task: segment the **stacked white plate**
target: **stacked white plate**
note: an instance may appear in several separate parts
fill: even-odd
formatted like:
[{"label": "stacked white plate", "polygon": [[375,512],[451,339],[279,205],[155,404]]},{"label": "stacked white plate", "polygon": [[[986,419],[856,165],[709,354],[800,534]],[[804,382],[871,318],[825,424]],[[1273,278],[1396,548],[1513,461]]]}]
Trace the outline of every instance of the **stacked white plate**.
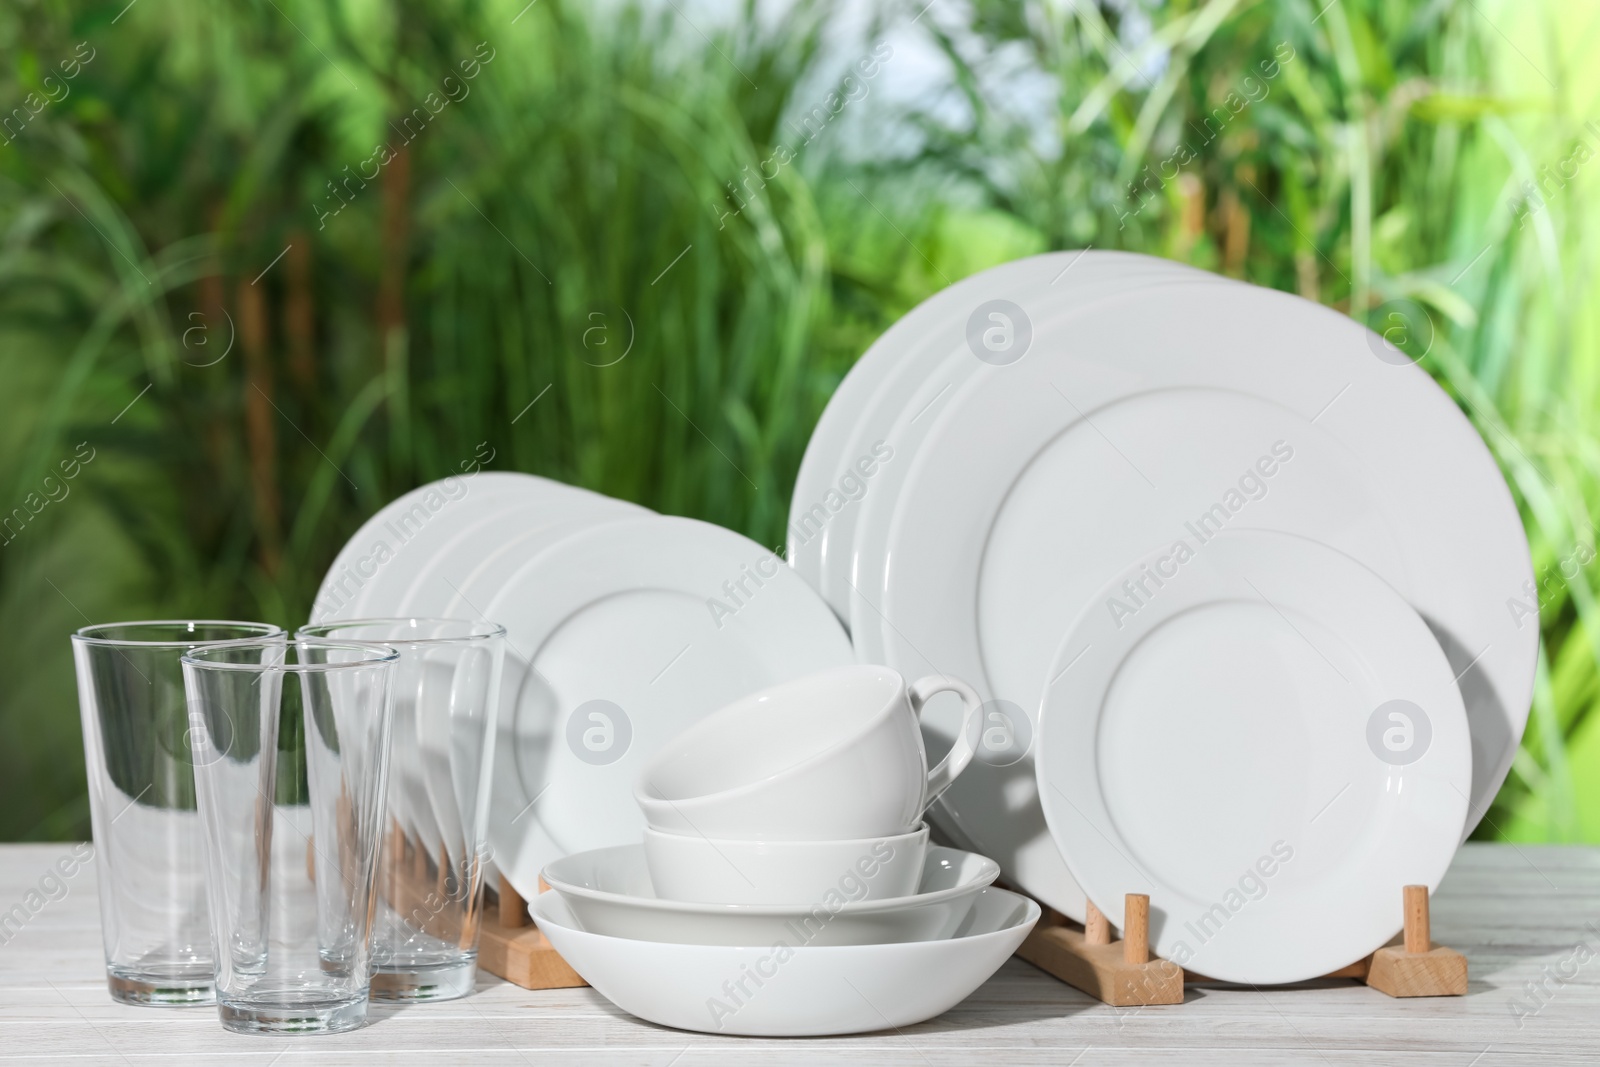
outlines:
[{"label": "stacked white plate", "polygon": [[[994,268],[938,293],[894,325],[858,362],[830,402],[806,452],[791,505],[790,560],[848,626],[858,660],[969,679],[988,700],[976,761],[933,810],[935,820],[962,843],[999,861],[1009,881],[1080,921],[1088,899],[1115,917],[1126,892],[1150,892],[1154,950],[1215,978],[1268,983],[1314,977],[1372,952],[1399,928],[1402,884],[1435,885],[1505,778],[1525,724],[1537,653],[1538,627],[1505,607],[1533,574],[1511,493],[1475,429],[1429,376],[1359,324],[1317,304],[1147,257],[1094,251],[1044,255]],[[948,744],[955,709],[924,717]]]},{"label": "stacked white plate", "polygon": [[[849,640],[820,597],[762,546],[719,526],[673,517],[531,475],[482,471],[425,485],[384,507],[357,532],[330,568],[313,610],[313,621],[384,617],[455,617],[493,620],[508,630],[487,834],[494,863],[526,899],[535,897],[543,865],[572,852],[639,842],[645,824],[631,795],[638,770],[660,745],[700,717],[748,693],[851,661]],[[426,842],[438,838],[427,803],[405,813],[407,832]]]}]

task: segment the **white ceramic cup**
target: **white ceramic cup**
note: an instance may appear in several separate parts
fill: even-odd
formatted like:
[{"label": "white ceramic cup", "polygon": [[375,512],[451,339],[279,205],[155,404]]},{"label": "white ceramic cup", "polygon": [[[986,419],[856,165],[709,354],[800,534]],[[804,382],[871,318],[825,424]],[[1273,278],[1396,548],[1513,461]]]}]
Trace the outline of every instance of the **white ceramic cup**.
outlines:
[{"label": "white ceramic cup", "polygon": [[[946,676],[926,676],[908,687],[901,675],[887,666],[857,665],[827,671],[755,693],[708,715],[669,742],[644,768],[634,793],[650,827],[663,832],[717,839],[776,841],[860,839],[907,833],[919,822],[925,810],[972,761],[974,722],[981,710],[981,698],[968,684]],[[918,717],[929,698],[942,691],[956,692],[964,700],[963,725],[946,757],[929,772]]]},{"label": "white ceramic cup", "polygon": [[885,837],[829,841],[737,841],[667,833],[647,828],[644,833],[644,852],[654,891],[659,898],[701,903],[806,905],[822,901],[831,893],[845,900],[872,900],[909,896],[917,891],[928,847],[929,831],[924,823],[913,832]]}]

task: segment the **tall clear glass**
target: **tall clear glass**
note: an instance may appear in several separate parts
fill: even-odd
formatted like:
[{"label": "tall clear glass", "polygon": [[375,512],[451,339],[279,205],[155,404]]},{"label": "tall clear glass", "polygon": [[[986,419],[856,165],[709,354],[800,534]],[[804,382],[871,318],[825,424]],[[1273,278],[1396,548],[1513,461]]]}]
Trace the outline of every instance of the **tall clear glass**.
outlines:
[{"label": "tall clear glass", "polygon": [[404,618],[356,620],[303,627],[299,636],[382,643],[400,650],[394,681],[394,717],[388,811],[380,867],[372,991],[373,997],[404,1000],[445,999],[466,995],[474,988],[479,941],[485,837],[505,630],[496,624],[455,619]]},{"label": "tall clear glass", "polygon": [[297,639],[287,645],[267,642],[196,649],[182,658],[190,711],[196,793],[204,835],[218,1008],[223,1027],[246,1033],[327,1033],[352,1029],[366,1022],[375,880],[384,807],[391,717],[390,684],[399,652],[382,646]]},{"label": "tall clear glass", "polygon": [[109,990],[114,999],[134,1004],[177,1005],[210,1003],[213,998],[213,965],[200,824],[197,808],[180,656],[192,649],[219,641],[287,640],[283,629],[262,623],[170,620],[117,623],[85,627],[72,635],[85,753],[92,831],[96,851],[103,939]]}]

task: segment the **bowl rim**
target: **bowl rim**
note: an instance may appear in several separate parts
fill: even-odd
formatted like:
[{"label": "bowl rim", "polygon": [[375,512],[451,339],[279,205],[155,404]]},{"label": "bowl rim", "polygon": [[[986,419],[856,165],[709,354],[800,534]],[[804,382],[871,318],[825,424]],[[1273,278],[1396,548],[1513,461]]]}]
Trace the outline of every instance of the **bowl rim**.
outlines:
[{"label": "bowl rim", "polygon": [[[818,908],[827,908],[821,901],[808,905],[742,904],[714,904],[669,900],[596,889],[576,884],[551,871],[561,864],[600,853],[635,854],[639,865],[645,868],[644,847],[641,843],[587,850],[552,861],[540,874],[550,890],[565,897],[637,910],[677,914],[743,916],[783,919],[810,916]],[[845,902],[836,910],[829,911],[830,916],[857,916],[934,906],[989,887],[999,877],[1000,867],[995,861],[981,854],[944,846],[931,845],[924,860],[924,866],[940,860],[972,865],[973,870],[956,885],[926,893],[915,893],[907,896]]]},{"label": "bowl rim", "polygon": [[[912,950],[914,946],[936,946],[960,942],[972,943],[984,938],[1014,936],[1018,929],[1035,925],[1043,917],[1043,906],[1028,895],[990,884],[976,887],[974,895],[989,893],[1015,898],[1025,903],[1021,918],[1016,922],[999,929],[943,938],[850,945],[801,945],[790,948],[793,953],[859,953],[889,950]],[[571,935],[598,939],[635,946],[651,946],[650,951],[688,949],[726,953],[769,952],[771,946],[713,945],[679,942],[650,941],[582,929],[577,925],[552,919],[548,923]],[[570,904],[552,889],[550,894],[541,894],[530,903],[530,909],[537,909],[546,895],[555,895],[557,903],[570,910]],[[540,917],[535,911],[533,918],[538,922]]]}]

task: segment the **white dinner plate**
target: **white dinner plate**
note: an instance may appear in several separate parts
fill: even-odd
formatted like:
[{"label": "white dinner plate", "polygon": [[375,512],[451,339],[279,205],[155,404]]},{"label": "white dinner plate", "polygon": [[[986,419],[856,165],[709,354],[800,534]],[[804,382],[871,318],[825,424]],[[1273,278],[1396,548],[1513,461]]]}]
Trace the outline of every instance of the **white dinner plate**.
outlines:
[{"label": "white dinner plate", "polygon": [[402,582],[408,581],[413,567],[426,563],[426,557],[406,549],[417,537],[443,528],[460,529],[454,522],[461,510],[476,511],[482,501],[540,492],[547,480],[516,472],[481,471],[449,477],[420,486],[381,508],[362,525],[336,556],[320,587],[311,612],[312,623],[359,617],[357,604],[375,581],[391,582],[404,570]]},{"label": "white dinner plate", "polygon": [[[1050,254],[997,267],[943,289],[903,316],[858,360],[830,400],[808,444],[794,488],[788,534],[790,563],[819,590],[849,626],[851,551],[860,495],[880,492],[873,484],[877,466],[894,462],[896,424],[932,371],[956,347],[966,348],[968,322],[985,302],[1043,296],[1057,310],[1075,307],[1153,281],[1210,276],[1189,267],[1155,257],[1120,252],[1085,250]],[[911,427],[922,421],[930,402],[920,398],[911,412]],[[953,366],[963,374],[974,359]]]},{"label": "white dinner plate", "polygon": [[850,866],[840,871],[837,887],[807,905],[711,904],[657,898],[652,884],[643,845],[635,844],[586,851],[558,859],[544,867],[543,878],[553,891],[561,894],[580,928],[590,932],[641,940],[690,944],[767,946],[786,936],[797,936],[816,946],[875,944],[948,938],[960,928],[976,894],[999,876],[999,867],[991,860],[973,853],[936,846],[929,848],[915,895],[864,900],[865,887]]},{"label": "white dinner plate", "polygon": [[496,865],[526,898],[535,895],[540,868],[558,856],[593,848],[639,841],[645,824],[632,795],[638,769],[661,745],[692,722],[749,692],[851,662],[850,642],[818,595],[769,551],[730,530],[689,519],[654,515],[613,521],[579,531],[527,560],[482,607],[482,615],[508,628],[489,832]]},{"label": "white dinner plate", "polygon": [[1467,813],[1472,767],[1468,727],[1453,671],[1428,628],[1400,595],[1364,566],[1329,547],[1289,534],[1228,529],[1198,544],[1178,538],[1150,549],[1096,592],[1055,655],[1041,715],[1037,776],[1048,825],[1078,880],[1103,913],[1119,915],[1126,892],[1149,893],[1151,945],[1157,955],[1214,979],[1260,985],[1301,981],[1338,969],[1381,947],[1402,926],[1402,888],[1409,883],[1436,888],[1455,852]]},{"label": "white dinner plate", "polygon": [[627,1012],[651,1022],[680,1029],[730,1035],[793,1037],[866,1032],[908,1026],[942,1014],[968,997],[1004,964],[1036,924],[1041,910],[1034,901],[990,886],[979,891],[961,927],[948,939],[875,945],[819,947],[791,938],[761,946],[743,947],[672,944],[604,936],[581,930],[558,893],[544,893],[532,901],[533,918],[555,949],[596,991]]},{"label": "white dinner plate", "polygon": [[[932,812],[943,826],[952,820],[975,849],[998,859],[1008,878],[1056,909],[1080,918],[1083,903],[1040,816],[1029,749],[1052,641],[1130,552],[1180,534],[1205,511],[1218,526],[1285,528],[1334,543],[1379,573],[1425,617],[1460,677],[1475,748],[1471,829],[1503,780],[1525,722],[1537,645],[1535,628],[1518,629],[1503,602],[1531,573],[1522,527],[1506,486],[1477,433],[1425,372],[1377,358],[1374,335],[1338,313],[1270,290],[1222,282],[1157,285],[1055,318],[1046,309],[1033,316],[1032,350],[1011,366],[979,366],[947,399],[914,455],[887,472],[881,495],[865,497],[856,537],[858,619],[880,613],[880,625],[855,627],[857,657],[914,673],[936,670],[972,679],[1004,719],[1013,747],[979,757]],[[1264,500],[1240,482],[1282,440],[1297,456],[1275,465]],[[924,719],[936,733],[953,729],[950,709],[933,706]],[[998,688],[998,671],[1020,692]]]}]

